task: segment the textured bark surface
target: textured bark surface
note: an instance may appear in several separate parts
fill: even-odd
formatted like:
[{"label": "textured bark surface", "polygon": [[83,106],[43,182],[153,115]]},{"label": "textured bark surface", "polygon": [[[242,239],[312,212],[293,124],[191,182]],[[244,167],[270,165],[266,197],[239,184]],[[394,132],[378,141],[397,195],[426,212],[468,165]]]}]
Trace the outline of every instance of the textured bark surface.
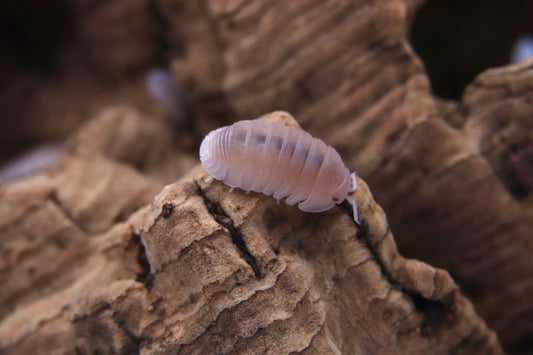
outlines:
[{"label": "textured bark surface", "polygon": [[[0,203],[3,262],[0,277],[9,286],[1,296],[0,344],[5,354],[40,353],[122,353],[139,352],[149,354],[194,353],[289,353],[294,351],[312,353],[445,353],[500,352],[497,337],[476,314],[472,306],[445,271],[399,255],[383,211],[375,202],[366,184],[361,179],[356,194],[362,224],[359,228],[352,219],[348,204],[319,215],[308,214],[260,194],[228,191],[228,187],[218,181],[204,182],[207,173],[198,165],[177,183],[167,186],[148,204],[162,185],[124,163],[139,164],[137,152],[130,147],[131,134],[121,136],[117,127],[129,127],[130,131],[145,133],[135,139],[137,145],[149,144],[156,135],[151,135],[146,123],[131,111],[115,109],[92,122],[69,142],[71,149],[48,175],[2,187]],[[290,115],[270,114],[268,119],[291,120]],[[86,138],[92,134],[102,137],[98,142]],[[151,157],[143,157],[144,166],[150,166]],[[106,144],[106,137],[114,137],[113,145]]]},{"label": "textured bark surface", "polygon": [[[466,92],[463,102],[441,112],[443,105],[431,95],[428,80],[418,59],[406,41],[407,22],[413,9],[401,1],[371,2],[367,7],[357,2],[293,2],[291,7],[274,5],[268,2],[253,6],[245,2],[238,6],[222,6],[214,0],[210,7],[223,48],[227,71],[222,84],[237,118],[244,118],[277,108],[289,110],[300,120],[304,128],[338,148],[350,167],[367,180],[387,212],[400,246],[407,254],[446,268],[454,273],[487,321],[497,329],[510,350],[529,348],[533,329],[529,296],[533,294],[533,274],[531,229],[533,225],[527,202],[529,196],[528,183],[533,175],[527,147],[531,144],[531,87],[532,65],[531,61],[482,74]],[[516,143],[513,154],[505,138],[513,132]],[[503,141],[493,141],[503,133]],[[511,310],[499,305],[513,305]]]},{"label": "textured bark surface", "polygon": [[[406,39],[420,0],[350,1],[184,1],[176,0],[114,1],[76,0],[69,5],[74,24],[73,37],[56,58],[58,69],[44,77],[9,62],[4,70],[11,73],[0,88],[0,106],[7,119],[0,121],[0,137],[13,151],[21,142],[66,137],[83,121],[92,119],[68,139],[62,161],[45,174],[10,185],[0,185],[0,278],[6,286],[0,294],[0,341],[2,352],[17,354],[39,350],[43,353],[64,352],[144,353],[265,352],[397,353],[502,352],[495,335],[476,314],[466,295],[509,352],[532,352],[533,325],[532,200],[530,192],[533,186],[532,115],[533,61],[528,61],[481,73],[467,89],[461,103],[434,98],[423,66]],[[341,207],[320,215],[309,215],[258,194],[229,193],[219,182],[204,183],[197,156],[198,132],[175,132],[145,92],[144,77],[148,67],[168,63],[187,92],[191,115],[200,134],[230,121],[253,118],[279,108],[293,113],[303,128],[338,149],[348,166],[366,181],[387,214],[390,225],[363,182],[356,195],[365,224],[359,230]],[[402,253],[424,262],[404,258],[397,253],[391,230]],[[461,291],[447,273],[422,262],[446,269],[456,279]]]}]

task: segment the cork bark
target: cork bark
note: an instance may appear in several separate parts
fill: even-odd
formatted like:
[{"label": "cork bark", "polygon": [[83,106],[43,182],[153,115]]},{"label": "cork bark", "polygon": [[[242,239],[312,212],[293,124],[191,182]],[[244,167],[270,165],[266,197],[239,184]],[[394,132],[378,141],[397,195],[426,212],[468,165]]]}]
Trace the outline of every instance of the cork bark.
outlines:
[{"label": "cork bark", "polygon": [[[68,138],[59,162],[41,174],[0,186],[0,278],[4,286],[0,296],[0,348],[2,353],[117,353],[121,354],[228,353],[503,353],[500,341],[509,352],[530,351],[533,273],[531,233],[532,225],[532,60],[486,71],[473,80],[459,103],[434,98],[423,65],[406,38],[420,1],[190,1],[170,0],[105,2],[77,0],[69,4],[76,37],[59,52],[58,69],[46,77],[17,68],[0,89],[0,104],[7,119],[1,123],[2,140],[15,146],[26,140]],[[320,214],[308,214],[257,193],[230,192],[220,181],[205,182],[206,173],[199,165],[197,151],[200,138],[212,128],[241,119],[251,119],[280,108],[292,113],[303,128],[337,149],[350,169],[358,172],[360,187],[356,194],[362,226],[356,225],[346,204]],[[186,92],[195,131],[176,130],[146,93],[143,76],[150,67],[169,62],[175,77]],[[269,118],[295,124],[291,117],[276,113]]]},{"label": "cork bark", "polygon": [[[3,216],[0,229],[3,243],[2,279],[7,287],[1,297],[0,344],[5,354],[40,353],[139,353],[148,354],[197,353],[390,353],[501,352],[495,333],[487,328],[447,272],[399,255],[384,212],[373,199],[367,185],[361,179],[355,196],[359,206],[361,226],[353,221],[349,205],[342,205],[319,215],[305,213],[261,194],[233,191],[219,181],[204,182],[208,174],[198,164],[177,182],[166,186],[149,177],[149,169],[141,173],[135,169],[137,155],[130,145],[132,135],[119,135],[124,128],[143,133],[135,139],[136,145],[149,144],[158,134],[149,134],[149,126],[128,109],[116,109],[90,123],[68,143],[69,149],[57,167],[48,173],[19,183],[2,186],[0,204]],[[288,114],[274,113],[265,118],[296,124]],[[150,166],[150,157],[144,157],[142,166]],[[101,137],[99,142],[87,138],[91,134]],[[109,137],[114,137],[113,145],[105,144]],[[165,164],[164,153],[156,158]]]}]

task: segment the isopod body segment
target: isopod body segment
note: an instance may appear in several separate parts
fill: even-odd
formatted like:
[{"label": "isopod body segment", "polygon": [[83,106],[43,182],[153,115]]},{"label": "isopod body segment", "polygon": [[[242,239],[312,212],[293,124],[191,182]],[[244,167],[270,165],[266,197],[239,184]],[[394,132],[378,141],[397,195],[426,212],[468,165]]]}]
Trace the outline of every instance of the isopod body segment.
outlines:
[{"label": "isopod body segment", "polygon": [[346,199],[352,204],[354,211],[354,219],[358,222],[357,208],[354,200],[349,194],[357,189],[355,174],[350,172],[335,149],[327,145],[321,140],[300,129],[264,119],[238,121],[231,126],[222,127],[211,132],[204,138],[200,148],[200,159],[207,172],[216,179],[221,180],[232,188],[238,187],[248,192],[253,191],[271,195],[278,201],[286,197],[286,203],[291,206],[297,203],[300,209],[307,212],[321,212],[329,209]]}]

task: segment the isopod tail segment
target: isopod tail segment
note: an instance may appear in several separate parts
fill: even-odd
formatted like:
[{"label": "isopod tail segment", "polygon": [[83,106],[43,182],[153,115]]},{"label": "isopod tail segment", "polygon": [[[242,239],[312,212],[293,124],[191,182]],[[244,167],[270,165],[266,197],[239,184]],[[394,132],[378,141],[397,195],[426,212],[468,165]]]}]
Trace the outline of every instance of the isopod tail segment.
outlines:
[{"label": "isopod tail segment", "polygon": [[350,182],[351,180],[350,188],[346,196],[346,200],[352,205],[354,220],[359,226],[360,224],[358,217],[358,212],[357,205],[355,199],[349,194],[356,191],[357,189],[357,183],[356,174],[357,173],[353,172],[350,175]]}]

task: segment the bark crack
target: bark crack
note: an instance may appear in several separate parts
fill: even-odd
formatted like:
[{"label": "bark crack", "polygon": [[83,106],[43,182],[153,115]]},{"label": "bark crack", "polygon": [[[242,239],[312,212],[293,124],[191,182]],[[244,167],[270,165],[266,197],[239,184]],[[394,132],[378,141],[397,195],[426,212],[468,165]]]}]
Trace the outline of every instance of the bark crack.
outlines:
[{"label": "bark crack", "polygon": [[380,257],[375,245],[372,245],[371,241],[368,238],[368,225],[365,221],[361,221],[359,231],[357,234],[357,239],[364,243],[367,248],[378,265],[381,273],[389,283],[411,299],[416,311],[423,314],[424,318],[423,326],[428,325],[429,322],[437,322],[443,319],[450,312],[453,301],[453,294],[445,300],[434,300],[426,298],[418,291],[405,288],[398,280],[393,277]]},{"label": "bark crack", "polygon": [[58,195],[56,190],[52,190],[48,196],[50,201],[59,208],[59,209],[70,222],[81,231],[88,235],[93,235],[81,222],[76,219],[64,205],[62,201],[60,199]]},{"label": "bark crack", "polygon": [[223,209],[219,203],[210,200],[200,186],[196,180],[194,182],[197,188],[198,194],[203,200],[209,212],[216,222],[228,230],[232,241],[239,251],[241,256],[248,264],[252,269],[257,279],[262,279],[264,275],[262,273],[259,267],[255,256],[249,251],[243,238],[242,232],[235,226],[233,221]]},{"label": "bark crack", "polygon": [[[135,354],[140,354],[143,343],[150,343],[153,339],[150,337],[142,337],[138,336],[128,327],[125,319],[117,312],[113,312],[111,316],[113,320],[122,331],[125,336],[129,339],[129,346],[122,346],[126,349],[120,349],[130,351]],[[118,349],[113,349],[116,351]]]},{"label": "bark crack", "polygon": [[130,243],[138,248],[137,253],[137,261],[142,270],[137,274],[136,281],[142,282],[145,288],[150,292],[153,287],[154,276],[151,272],[151,267],[146,251],[146,249],[140,235],[133,233]]}]

